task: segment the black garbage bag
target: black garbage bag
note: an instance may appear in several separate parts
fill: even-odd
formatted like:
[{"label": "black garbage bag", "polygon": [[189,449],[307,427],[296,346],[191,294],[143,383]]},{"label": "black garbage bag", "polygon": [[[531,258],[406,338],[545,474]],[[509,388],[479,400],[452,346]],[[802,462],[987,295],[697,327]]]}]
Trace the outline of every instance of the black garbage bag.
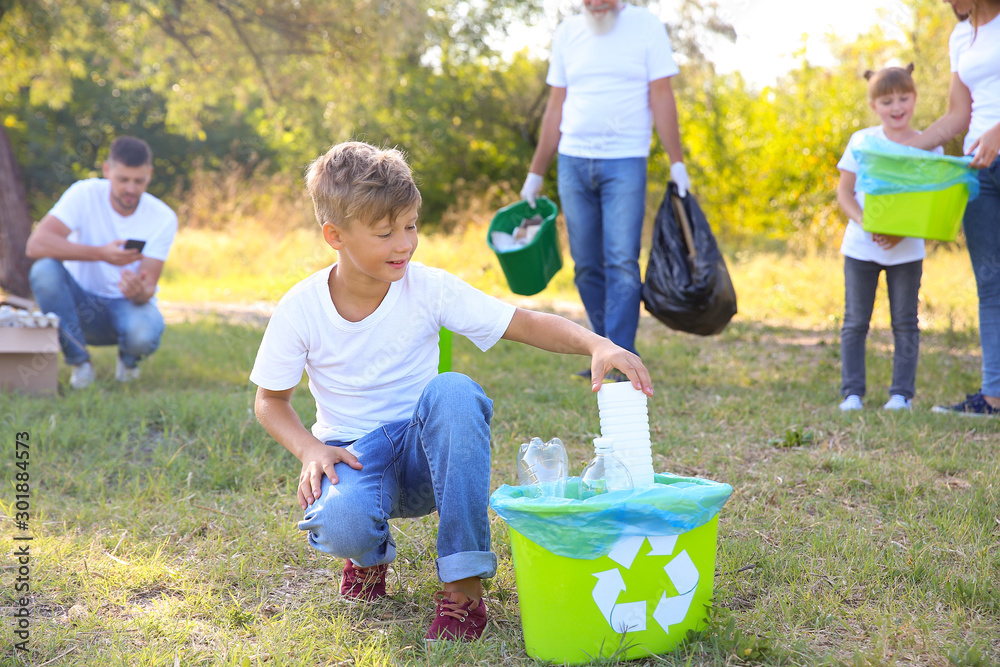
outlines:
[{"label": "black garbage bag", "polygon": [[670,182],[655,221],[652,246],[642,291],[643,302],[647,311],[671,329],[704,336],[717,334],[723,330],[737,311],[736,294],[726,266],[708,222],[696,200],[690,192],[683,198],[679,197],[675,183]]}]

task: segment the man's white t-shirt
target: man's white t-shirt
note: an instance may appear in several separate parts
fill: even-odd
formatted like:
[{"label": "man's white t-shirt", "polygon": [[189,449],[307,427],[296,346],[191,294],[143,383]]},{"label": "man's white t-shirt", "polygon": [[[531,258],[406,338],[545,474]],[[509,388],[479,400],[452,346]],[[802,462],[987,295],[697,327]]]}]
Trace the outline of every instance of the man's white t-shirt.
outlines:
[{"label": "man's white t-shirt", "polygon": [[968,154],[973,144],[986,131],[1000,122],[1000,15],[986,24],[974,29],[968,20],[958,23],[952,32],[949,42],[951,71],[958,73],[960,79],[970,91],[972,98],[972,115],[969,129],[964,141],[963,152]]},{"label": "man's white t-shirt", "polygon": [[[146,242],[142,252],[144,256],[166,262],[178,226],[176,214],[159,199],[147,193],[143,193],[134,212],[128,216],[121,216],[113,209],[110,198],[111,186],[108,180],[95,178],[79,181],[70,186],[49,212],[71,230],[68,240],[85,245],[102,246],[117,239],[134,239]],[[111,298],[124,298],[118,286],[122,270],[136,271],[140,261],[122,267],[99,261],[81,261],[67,260],[62,263],[84,291]]]},{"label": "man's white t-shirt", "polygon": [[549,68],[546,81],[549,86],[567,88],[560,127],[559,153],[576,157],[606,159],[640,157],[648,157],[652,131],[652,119],[649,103],[649,82],[678,74],[679,70],[673,56],[668,35],[662,22],[648,10],[626,4],[620,12],[615,27],[606,35],[594,35],[581,14],[563,20],[554,34]]},{"label": "man's white t-shirt", "polygon": [[516,308],[486,294],[445,271],[410,262],[403,279],[392,282],[381,304],[371,315],[356,323],[341,317],[330,296],[328,281],[332,266],[319,271],[294,286],[278,303],[265,331],[249,380],[270,391],[283,391],[297,386],[305,369],[310,390],[316,402],[316,421],[311,431],[320,441],[352,441],[385,424],[410,418],[424,386],[437,374],[439,357],[438,338],[440,327],[465,336],[485,352],[503,337]]},{"label": "man's white t-shirt", "polygon": [[[924,238],[905,237],[891,249],[883,249],[873,239],[873,234],[864,230],[860,221],[849,220],[843,239],[841,247],[842,254],[857,260],[875,262],[884,266],[891,266],[919,260],[925,258],[925,249]],[[888,140],[881,125],[859,130],[853,134],[843,155],[837,166],[840,170],[857,174],[859,165],[853,153],[853,149],[865,136],[875,136]],[[856,181],[854,195],[860,207],[864,208],[864,193],[858,190]],[[943,154],[942,147],[937,147],[934,152]]]}]

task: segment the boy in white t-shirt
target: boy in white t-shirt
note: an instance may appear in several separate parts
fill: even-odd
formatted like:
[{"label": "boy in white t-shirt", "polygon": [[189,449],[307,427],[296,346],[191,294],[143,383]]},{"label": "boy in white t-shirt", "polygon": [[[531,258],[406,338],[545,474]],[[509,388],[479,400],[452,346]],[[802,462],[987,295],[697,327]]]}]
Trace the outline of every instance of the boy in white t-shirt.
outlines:
[{"label": "boy in white t-shirt", "polygon": [[116,377],[122,383],[139,377],[138,361],[157,350],[165,325],[155,301],[157,284],[177,229],[177,216],[167,205],[145,191],[152,177],[152,153],[146,141],[125,135],[111,143],[108,160],[103,164],[103,179],[87,179],[73,184],[33,231],[26,245],[27,256],[36,259],[29,274],[33,294],[41,310],[54,313],[60,317],[60,345],[67,363],[72,367],[71,386],[78,389],[90,385],[96,377],[86,345],[118,345]]},{"label": "boy in white t-shirt", "polygon": [[845,311],[841,337],[842,382],[840,410],[845,411],[861,410],[866,388],[865,345],[880,273],[885,271],[894,340],[893,374],[889,400],[882,407],[887,410],[910,410],[914,392],[919,349],[918,298],[925,252],[923,239],[868,233],[862,228],[864,193],[856,190],[858,163],[852,151],[864,137],[875,135],[901,144],[919,133],[910,127],[916,100],[911,64],[906,68],[893,67],[867,73],[869,104],[882,121],[880,125],[861,130],[853,134],[846,150],[837,166],[840,171],[838,202],[849,218],[840,250],[845,257]]},{"label": "boy in white t-shirt", "polygon": [[[596,392],[605,373],[616,367],[637,387],[652,395],[649,375],[638,356],[561,317],[515,308],[477,290],[448,273],[410,261],[417,245],[417,217],[421,198],[402,154],[353,141],[335,146],[311,164],[306,181],[326,242],[338,252],[338,261],[297,284],[281,299],[266,329],[250,378],[258,387],[254,412],[268,432],[303,463],[296,495],[306,515],[299,525],[315,548],[346,560],[340,590],[346,598],[371,600],[384,596],[387,565],[396,557],[389,519],[439,513],[437,572],[444,588],[434,596],[438,606],[426,639],[471,640],[480,637],[487,618],[481,581],[496,574],[487,513],[490,478],[490,424],[493,403],[472,379],[457,373],[438,374],[438,331],[443,327],[466,336],[484,351],[504,337],[551,351],[590,355]],[[316,422],[309,432],[289,402],[304,369],[316,404]]]}]

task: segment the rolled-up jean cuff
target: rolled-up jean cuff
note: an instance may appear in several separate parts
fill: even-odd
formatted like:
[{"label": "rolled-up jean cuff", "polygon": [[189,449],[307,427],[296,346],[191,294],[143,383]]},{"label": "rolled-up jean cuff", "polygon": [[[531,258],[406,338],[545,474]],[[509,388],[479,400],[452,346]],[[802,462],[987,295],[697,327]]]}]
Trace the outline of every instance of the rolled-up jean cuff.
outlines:
[{"label": "rolled-up jean cuff", "polygon": [[444,584],[472,577],[491,578],[497,573],[497,556],[492,552],[462,552],[439,558],[436,562],[438,577]]}]

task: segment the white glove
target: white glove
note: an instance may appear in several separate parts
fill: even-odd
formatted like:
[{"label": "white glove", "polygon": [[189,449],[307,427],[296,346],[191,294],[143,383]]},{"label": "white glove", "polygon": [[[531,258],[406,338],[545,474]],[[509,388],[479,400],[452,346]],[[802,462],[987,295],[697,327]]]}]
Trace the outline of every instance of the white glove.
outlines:
[{"label": "white glove", "polygon": [[676,185],[680,196],[684,198],[691,187],[691,183],[684,163],[680,161],[671,164],[670,169],[670,175],[671,179]]},{"label": "white glove", "polygon": [[529,172],[520,193],[521,198],[527,201],[533,210],[536,206],[536,200],[540,193],[543,182],[543,176]]}]

